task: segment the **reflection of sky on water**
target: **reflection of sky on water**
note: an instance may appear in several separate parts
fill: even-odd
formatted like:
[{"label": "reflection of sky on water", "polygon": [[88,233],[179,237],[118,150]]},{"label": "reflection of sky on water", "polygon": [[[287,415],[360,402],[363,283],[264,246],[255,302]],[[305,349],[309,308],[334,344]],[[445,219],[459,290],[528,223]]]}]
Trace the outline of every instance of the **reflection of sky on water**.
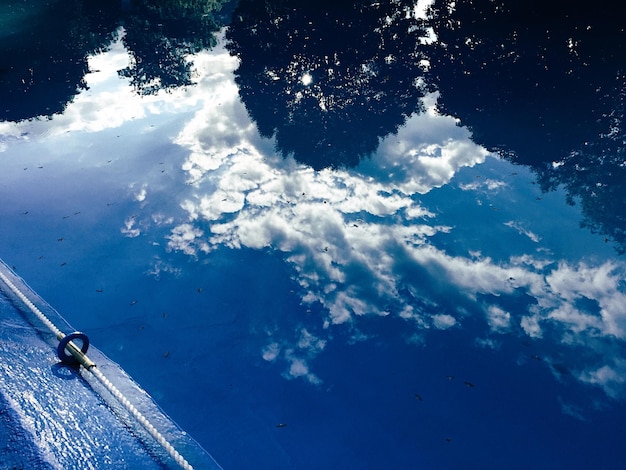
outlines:
[{"label": "reflection of sky on water", "polygon": [[[438,347],[432,342],[460,339],[467,330],[477,351],[506,351],[521,367],[537,359],[560,381],[592,384],[614,399],[624,396],[626,318],[625,265],[600,238],[579,229],[577,209],[566,205],[560,192],[541,195],[529,170],[500,161],[470,140],[469,132],[452,118],[434,113],[435,95],[427,96],[427,113],[411,117],[398,133],[382,140],[376,153],[353,169],[316,171],[275,154],[273,142],[260,137],[239,99],[232,75],[238,63],[220,47],[195,58],[198,86],[139,98],[116,73],[128,59],[119,41],[108,52],[90,60],[89,90],[78,95],[61,117],[17,124],[0,123],[0,147],[3,171],[0,184],[2,227],[3,258],[78,327],[106,330],[98,345],[126,367],[137,377],[142,357],[123,359],[134,338],[116,330],[116,324],[149,330],[153,342],[168,339],[167,310],[183,310],[175,326],[191,337],[200,332],[219,344],[219,338],[206,330],[236,324],[246,310],[259,316],[250,320],[249,332],[231,333],[242,357],[289,379],[301,378],[322,389],[336,387],[338,395],[350,393],[327,364],[334,360],[350,369],[345,375],[358,381],[365,373],[347,358],[369,343],[383,346],[379,356],[398,361],[385,328],[417,351]],[[589,408],[562,391],[552,388],[562,413],[585,421]],[[125,308],[113,313],[93,290],[98,289],[129,300]],[[191,371],[207,354],[205,344],[190,344],[187,351]],[[157,399],[176,402],[158,377],[153,385]],[[194,386],[226,394],[227,390],[195,377]],[[270,455],[289,444],[267,434]],[[388,381],[384,364],[371,363],[368,372]],[[231,405],[232,420],[244,422],[250,412]],[[78,288],[72,299],[55,289],[72,282]],[[144,306],[133,297],[143,289],[154,291]],[[509,350],[520,341],[533,345],[524,352]],[[215,305],[199,299],[208,290],[216,296]],[[175,303],[159,289],[188,298]],[[181,422],[193,421],[192,411],[182,412]],[[94,314],[79,313],[78,305],[89,305]],[[197,311],[221,313],[205,317],[188,313]],[[191,380],[171,369],[163,369],[183,380]],[[226,272],[241,289],[229,287]],[[239,291],[220,295],[221,288]],[[259,404],[249,397],[250,410]],[[362,357],[378,354],[367,349]]]},{"label": "reflection of sky on water", "polygon": [[[240,103],[228,72],[223,74],[218,103],[208,102],[183,129],[175,142],[192,150],[183,166],[195,191],[180,204],[190,219],[173,228],[168,247],[196,256],[221,246],[278,249],[293,268],[306,306],[319,302],[330,315],[322,320],[326,329],[333,323],[352,322],[358,338],[358,317],[365,314],[398,315],[414,324],[416,336],[431,328],[444,329],[461,325],[469,314],[484,316],[487,326],[483,344],[496,346],[500,333],[515,332],[538,338],[555,328],[562,344],[573,346],[625,338],[622,263],[580,259],[569,251],[555,257],[554,248],[541,242],[547,235],[533,230],[553,230],[526,206],[540,207],[541,200],[507,201],[520,179],[529,181],[527,172],[505,181],[477,173],[475,182],[461,183],[446,198],[467,200],[460,192],[475,192],[476,207],[464,207],[465,215],[453,225],[479,225],[452,256],[444,247],[448,239],[454,239],[455,226],[439,224],[435,206],[423,204],[420,197],[450,182],[462,170],[482,163],[504,175],[506,165],[501,162],[485,162],[489,157],[452,118],[435,115],[432,103],[427,114],[413,117],[398,133],[383,140],[376,154],[355,169],[315,171],[271,155],[269,143],[260,139]],[[619,387],[620,361],[580,365],[579,378],[602,386],[613,395]],[[294,357],[291,348],[282,357],[290,363],[288,374],[313,378],[304,359]],[[315,356],[327,343],[305,331],[296,341],[300,348]],[[282,340],[270,342],[263,354],[268,361],[280,358]],[[526,296],[528,308],[510,311],[511,296]],[[500,203],[517,205],[513,208],[493,206]],[[598,343],[598,353],[603,356],[605,346]],[[531,243],[519,242],[525,236]]]}]

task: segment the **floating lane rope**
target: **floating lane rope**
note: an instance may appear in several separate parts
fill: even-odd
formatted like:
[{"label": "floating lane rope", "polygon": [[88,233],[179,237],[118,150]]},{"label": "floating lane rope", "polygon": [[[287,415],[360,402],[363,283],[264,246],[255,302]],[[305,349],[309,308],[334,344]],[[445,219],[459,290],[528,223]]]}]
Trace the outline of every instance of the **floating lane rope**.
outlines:
[{"label": "floating lane rope", "polygon": [[[76,332],[66,335],[50,321],[40,309],[23,294],[7,276],[0,269],[0,278],[9,288],[37,317],[55,336],[59,342],[57,353],[60,360],[64,363],[72,365],[81,365],[95,376],[102,384],[119,402],[169,454],[182,469],[193,470],[192,466],[148,420],[107,378],[86,355],[89,345],[89,339],[84,333]],[[79,340],[83,342],[80,349],[72,340]]]}]

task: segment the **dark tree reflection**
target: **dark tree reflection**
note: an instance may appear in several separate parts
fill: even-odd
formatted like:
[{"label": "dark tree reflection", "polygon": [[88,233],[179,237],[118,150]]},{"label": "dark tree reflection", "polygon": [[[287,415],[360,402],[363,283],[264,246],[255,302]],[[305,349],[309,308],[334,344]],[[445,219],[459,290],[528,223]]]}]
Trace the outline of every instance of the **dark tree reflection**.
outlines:
[{"label": "dark tree reflection", "polygon": [[220,26],[214,14],[227,0],[135,0],[126,12],[124,24],[126,32],[123,40],[132,57],[132,64],[119,72],[122,76],[130,78],[132,86],[138,93],[146,95],[155,93],[162,89],[169,89],[192,84],[191,69],[192,64],[187,60],[186,56],[214,46],[216,42],[214,33],[219,30]]},{"label": "dark tree reflection", "polygon": [[78,0],[60,0],[47,2],[13,2],[3,6],[3,29],[0,33],[0,120],[18,121],[41,115],[48,116],[61,112],[77,92],[85,88],[84,75],[88,72],[87,55],[104,49],[113,39],[117,21],[108,9],[101,9],[93,2],[85,2]]},{"label": "dark tree reflection", "polygon": [[348,1],[342,0],[305,3],[294,0],[242,0],[235,11],[227,36],[229,50],[241,60],[235,75],[242,99],[262,136],[275,137],[277,148],[283,155],[293,154],[296,159],[317,169],[344,165],[351,166],[375,150],[381,137],[394,132],[403,124],[408,116],[419,110],[423,91],[417,80],[424,73],[420,68],[419,37],[423,35],[421,25],[412,12],[414,2],[402,0],[376,2]]},{"label": "dark tree reflection", "polygon": [[589,228],[593,233],[599,233],[616,242],[617,251],[621,254],[626,254],[626,132],[624,125],[625,90],[616,98],[616,109],[609,117],[610,126],[606,133],[601,134],[599,138],[588,142],[559,160],[552,166],[538,170],[540,183],[545,191],[552,190],[562,184],[566,187],[569,204],[580,203],[584,216],[581,226]]},{"label": "dark tree reflection", "polygon": [[616,241],[620,252],[626,251],[625,221],[626,207],[626,180],[624,170],[623,94],[626,86],[626,31],[623,20],[615,11],[613,2],[601,1],[588,8],[574,2],[552,1],[475,0],[466,2],[443,0],[435,3],[430,16],[438,41],[431,47],[429,80],[440,92],[440,108],[442,112],[456,116],[473,131],[475,141],[515,162],[531,166],[538,173],[545,191],[563,184],[571,202],[580,202],[585,217],[583,225]]},{"label": "dark tree reflection", "polygon": [[430,78],[441,91],[440,108],[445,112],[459,117],[463,124],[473,128],[475,140],[488,147],[513,152],[513,157],[524,163],[538,164],[558,158],[587,140],[595,138],[606,129],[602,120],[613,108],[613,99],[622,84],[617,70],[626,63],[626,36],[622,21],[607,7],[581,8],[578,4],[561,1],[545,2],[538,0],[519,2],[511,0],[477,0],[466,2],[444,0],[435,3],[432,22],[438,41],[429,54],[432,68]]},{"label": "dark tree reflection", "polygon": [[123,25],[125,31],[124,42],[132,58],[132,65],[119,72],[128,79],[139,94],[152,94],[160,90],[192,84],[191,70],[188,55],[215,44],[215,35],[224,20],[219,11],[227,0],[125,0],[121,2],[98,0],[23,0],[2,5],[2,29],[0,33],[0,120],[18,121],[62,112],[75,95],[86,87],[84,77],[88,70],[87,56],[105,50],[116,36],[119,26]]}]

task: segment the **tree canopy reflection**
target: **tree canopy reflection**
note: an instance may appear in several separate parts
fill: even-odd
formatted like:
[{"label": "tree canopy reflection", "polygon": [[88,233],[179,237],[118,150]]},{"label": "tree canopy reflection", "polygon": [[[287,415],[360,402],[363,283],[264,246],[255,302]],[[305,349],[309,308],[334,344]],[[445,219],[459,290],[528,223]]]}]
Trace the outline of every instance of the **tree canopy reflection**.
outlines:
[{"label": "tree canopy reflection", "polygon": [[[624,153],[624,94],[626,90],[626,35],[622,21],[607,2],[587,10],[569,2],[515,2],[511,0],[435,1],[427,19],[438,40],[432,44],[425,43],[425,22],[415,16],[415,0],[389,0],[373,2],[339,0],[305,4],[292,0],[240,1],[228,32],[229,50],[241,60],[236,76],[242,99],[263,137],[274,137],[278,150],[318,169],[329,166],[354,165],[377,148],[380,138],[396,131],[410,115],[421,111],[420,99],[428,86],[440,91],[439,109],[472,129],[474,141],[536,171],[544,191],[564,184],[572,203],[579,202],[585,217],[583,225],[616,241],[620,252],[626,252]],[[77,92],[85,88],[84,75],[88,72],[87,55],[106,49],[121,25],[125,30],[124,42],[131,55],[131,65],[121,71],[140,95],[191,84],[193,80],[188,55],[215,44],[215,33],[226,21],[225,0],[126,0],[122,2],[31,0],[4,6],[0,36],[0,120],[20,120],[60,113]]]},{"label": "tree canopy reflection", "polygon": [[585,218],[582,224],[615,240],[619,251],[626,252],[625,221],[623,215],[626,211],[626,190],[624,174],[624,93],[626,89],[626,33],[622,20],[607,1],[588,9],[572,2],[517,2],[510,0],[475,0],[471,2],[436,1],[428,15],[438,40],[429,50],[430,71],[427,78],[440,92],[439,109],[460,119],[462,124],[471,128],[475,141],[491,150],[497,151],[515,163],[530,165],[538,174],[544,190],[553,189],[561,184],[565,186],[571,203],[580,202]]},{"label": "tree canopy reflection", "polygon": [[87,56],[105,50],[116,36],[119,26],[124,26],[124,42],[132,58],[131,65],[119,72],[128,79],[139,94],[152,94],[160,90],[192,84],[191,66],[186,56],[215,44],[214,34],[219,30],[224,19],[219,16],[219,9],[228,2],[224,0],[135,0],[120,2],[88,1],[82,0],[40,2],[32,0],[27,2],[8,4],[3,12],[5,28],[0,34],[0,120],[16,121],[60,113],[79,91],[86,88],[84,77],[88,71]]},{"label": "tree canopy reflection", "polygon": [[87,55],[103,50],[111,42],[116,25],[110,9],[100,9],[94,2],[62,1],[48,2],[15,2],[4,7],[4,30],[0,32],[0,120],[18,121],[41,115],[49,116],[61,112],[76,93],[85,88],[84,75],[88,72]]},{"label": "tree canopy reflection", "polygon": [[414,1],[392,0],[380,2],[328,1],[303,4],[294,0],[242,0],[235,11],[227,36],[229,50],[241,60],[236,75],[240,96],[263,137],[275,137],[277,149],[284,155],[293,154],[296,159],[317,169],[325,167],[352,166],[375,150],[381,137],[395,132],[410,115],[421,110],[420,99],[424,94],[418,78],[423,74],[420,65],[419,38],[425,34],[413,12]]},{"label": "tree canopy reflection", "polygon": [[435,3],[431,11],[431,23],[439,40],[428,50],[431,69],[429,79],[441,92],[439,106],[443,112],[460,118],[463,124],[472,128],[475,140],[480,144],[506,152],[517,162],[539,166],[562,156],[586,141],[594,139],[607,130],[605,117],[614,110],[614,99],[624,84],[619,68],[626,62],[626,36],[622,21],[607,8],[584,9],[570,2],[517,2],[509,0],[477,0],[470,2],[443,0]]},{"label": "tree canopy reflection", "polygon": [[227,1],[223,0],[197,0],[193,1],[181,0],[139,0],[126,12],[124,24],[126,34],[123,40],[132,57],[132,65],[120,71],[120,75],[129,78],[134,89],[141,94],[153,94],[162,89],[168,89],[192,84],[191,69],[192,64],[186,60],[186,56],[214,46],[216,42],[214,33],[220,29],[220,24],[213,14]]},{"label": "tree canopy reflection", "polygon": [[546,191],[552,190],[562,184],[567,188],[568,201],[571,205],[579,201],[584,217],[581,226],[588,228],[593,232],[603,234],[607,237],[604,241],[615,240],[617,251],[621,254],[626,254],[626,132],[624,128],[624,110],[625,92],[616,99],[616,111],[611,117],[612,125],[608,132],[601,134],[599,138],[586,143],[559,160],[552,166],[538,169],[542,188]]}]

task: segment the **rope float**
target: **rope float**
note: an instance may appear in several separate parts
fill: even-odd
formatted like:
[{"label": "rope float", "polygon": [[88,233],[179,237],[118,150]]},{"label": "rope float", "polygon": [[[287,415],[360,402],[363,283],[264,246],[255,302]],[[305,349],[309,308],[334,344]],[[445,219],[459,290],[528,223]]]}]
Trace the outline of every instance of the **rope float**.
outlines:
[{"label": "rope float", "polygon": [[[95,376],[102,384],[119,402],[169,454],[182,469],[193,470],[192,466],[148,420],[106,377],[86,355],[89,345],[89,339],[84,333],[76,332],[66,335],[52,323],[38,307],[25,296],[5,274],[0,271],[0,278],[10,289],[46,326],[55,336],[59,342],[57,349],[57,355],[63,363],[71,365],[81,365]],[[80,348],[72,341],[79,340],[83,343]]]}]

